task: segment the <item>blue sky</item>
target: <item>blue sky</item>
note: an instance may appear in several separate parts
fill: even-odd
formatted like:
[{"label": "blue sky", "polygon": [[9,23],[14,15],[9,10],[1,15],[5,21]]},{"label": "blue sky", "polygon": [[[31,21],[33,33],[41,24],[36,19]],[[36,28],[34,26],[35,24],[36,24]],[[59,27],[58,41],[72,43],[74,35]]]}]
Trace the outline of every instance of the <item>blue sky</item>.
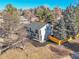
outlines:
[{"label": "blue sky", "polygon": [[35,8],[42,5],[48,6],[51,10],[52,9],[57,6],[63,9],[64,9],[71,4],[75,5],[76,4],[79,2],[79,0],[0,0],[0,9],[4,9],[7,4],[11,4],[16,7],[19,8],[27,9],[31,8]]}]

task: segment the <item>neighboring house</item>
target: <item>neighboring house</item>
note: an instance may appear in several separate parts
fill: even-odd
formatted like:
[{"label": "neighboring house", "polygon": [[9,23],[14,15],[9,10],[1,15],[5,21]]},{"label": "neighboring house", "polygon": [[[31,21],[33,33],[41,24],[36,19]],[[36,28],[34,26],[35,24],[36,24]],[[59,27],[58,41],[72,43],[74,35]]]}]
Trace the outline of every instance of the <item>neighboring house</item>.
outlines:
[{"label": "neighboring house", "polygon": [[47,24],[38,22],[33,22],[28,26],[27,27],[30,35],[30,39],[31,37],[32,39],[40,42],[41,43],[45,42],[48,38],[48,35],[51,35],[52,31],[53,33],[52,29],[52,25],[48,23]]},{"label": "neighboring house", "polygon": [[36,17],[31,17],[31,22],[39,21],[40,20]]},{"label": "neighboring house", "polygon": [[30,10],[25,10],[24,13],[24,17],[30,21],[32,22],[39,21],[39,18],[34,15]]},{"label": "neighboring house", "polygon": [[31,17],[34,15],[31,13],[32,12],[28,10],[24,10],[24,17],[27,19],[31,20]]},{"label": "neighboring house", "polygon": [[30,24],[30,21],[23,16],[20,16],[20,23],[23,24]]}]

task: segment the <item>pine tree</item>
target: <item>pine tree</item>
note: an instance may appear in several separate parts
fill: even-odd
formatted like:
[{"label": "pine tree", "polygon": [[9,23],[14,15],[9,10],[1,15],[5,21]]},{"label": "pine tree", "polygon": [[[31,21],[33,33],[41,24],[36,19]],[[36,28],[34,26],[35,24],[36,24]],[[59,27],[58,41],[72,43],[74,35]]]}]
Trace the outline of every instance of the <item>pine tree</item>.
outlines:
[{"label": "pine tree", "polygon": [[78,32],[79,30],[79,5],[76,5],[78,6],[73,9],[75,9],[74,14],[75,12],[75,16],[76,20],[75,18],[75,23],[78,28]]},{"label": "pine tree", "polygon": [[65,27],[65,23],[63,19],[64,18],[62,18],[58,20],[55,24],[53,28],[53,30],[54,36],[62,40],[67,38],[66,35]]},{"label": "pine tree", "polygon": [[67,37],[72,36],[73,37],[77,34],[78,30],[76,25],[75,24],[75,15],[73,11],[73,9],[69,9],[70,12],[66,12],[69,10],[65,11],[64,16],[65,25],[66,29]]}]

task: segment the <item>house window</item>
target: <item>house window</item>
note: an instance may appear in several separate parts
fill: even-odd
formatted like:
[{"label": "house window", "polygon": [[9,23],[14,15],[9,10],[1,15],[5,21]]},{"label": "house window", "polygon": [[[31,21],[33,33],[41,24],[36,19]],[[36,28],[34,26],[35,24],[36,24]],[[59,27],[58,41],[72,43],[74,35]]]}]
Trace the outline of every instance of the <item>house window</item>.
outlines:
[{"label": "house window", "polygon": [[38,34],[38,30],[36,28],[35,33]]}]

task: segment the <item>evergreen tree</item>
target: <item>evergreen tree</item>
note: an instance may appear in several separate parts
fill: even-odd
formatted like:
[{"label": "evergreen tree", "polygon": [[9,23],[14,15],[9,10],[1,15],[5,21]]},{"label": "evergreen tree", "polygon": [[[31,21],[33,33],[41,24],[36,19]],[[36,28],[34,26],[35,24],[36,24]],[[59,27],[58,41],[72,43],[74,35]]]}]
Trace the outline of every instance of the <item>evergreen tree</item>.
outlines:
[{"label": "evergreen tree", "polygon": [[[67,37],[76,35],[78,31],[77,27],[75,23],[75,17],[74,10],[72,9],[68,9],[68,10],[64,12],[64,17],[65,25],[66,29]],[[68,13],[68,11],[69,11],[69,12]]]},{"label": "evergreen tree", "polygon": [[79,5],[76,5],[78,6],[74,8],[75,10],[74,9],[75,17],[75,23],[78,28],[78,33],[79,31]]},{"label": "evergreen tree", "polygon": [[66,31],[65,27],[65,23],[63,19],[64,18],[62,18],[58,20],[55,24],[53,28],[53,30],[54,36],[62,40],[67,38],[66,35],[67,37],[66,33],[65,29]]}]

